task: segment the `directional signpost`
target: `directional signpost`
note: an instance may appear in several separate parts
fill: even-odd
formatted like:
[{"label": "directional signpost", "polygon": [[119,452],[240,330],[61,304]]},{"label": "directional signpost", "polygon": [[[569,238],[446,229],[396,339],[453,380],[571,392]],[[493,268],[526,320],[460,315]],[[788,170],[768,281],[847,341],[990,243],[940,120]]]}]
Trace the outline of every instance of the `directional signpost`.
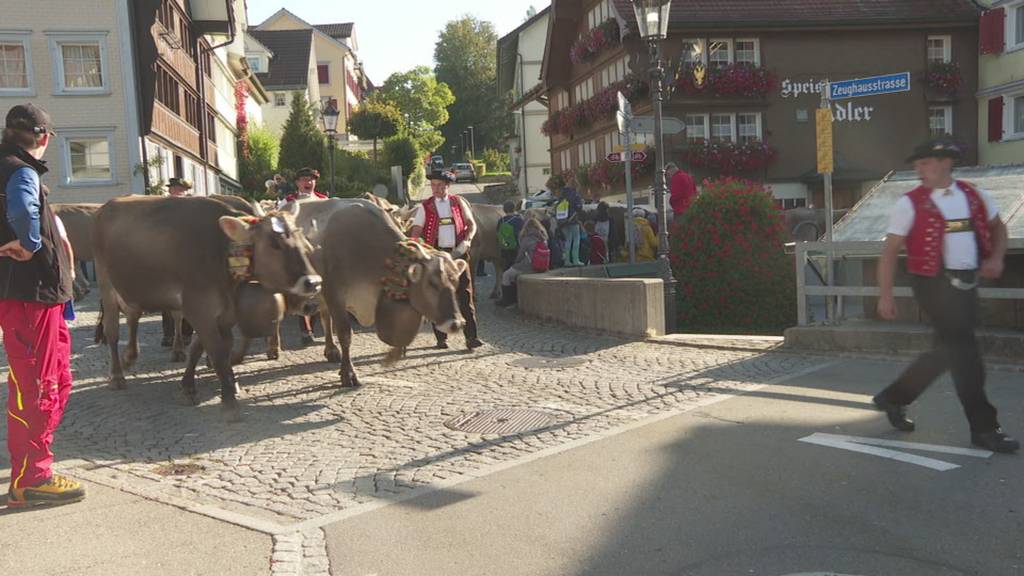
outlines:
[{"label": "directional signpost", "polygon": [[[634,224],[632,218],[633,202],[632,179],[632,154],[626,154],[624,158],[619,159],[625,162],[624,168],[625,178],[627,211],[625,222],[625,228],[630,264],[635,264]],[[631,145],[631,125],[634,118],[630,103],[621,91],[617,93],[618,109],[616,116],[618,128],[623,140],[627,146]]]},{"label": "directional signpost", "polygon": [[[909,71],[891,74],[833,82],[826,81],[816,121],[818,171],[823,174],[826,218],[826,240],[829,248],[826,255],[826,285],[831,287],[834,283],[833,255],[831,249],[833,238],[833,162],[832,109],[831,102],[837,100],[897,93],[910,91],[911,81]],[[834,321],[834,300],[832,296],[826,296],[827,320]]]},{"label": "directional signpost", "polygon": [[[631,133],[638,133],[651,134],[655,133],[655,121],[653,116],[634,116],[630,126]],[[685,131],[685,124],[677,118],[673,117],[663,117],[663,130],[664,134],[676,134]]]}]

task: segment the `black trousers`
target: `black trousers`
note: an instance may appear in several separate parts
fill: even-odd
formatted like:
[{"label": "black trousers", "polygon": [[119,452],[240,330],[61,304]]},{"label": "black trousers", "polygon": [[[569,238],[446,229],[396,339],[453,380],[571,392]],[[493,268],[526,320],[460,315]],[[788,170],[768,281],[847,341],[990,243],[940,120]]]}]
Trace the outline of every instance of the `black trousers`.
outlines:
[{"label": "black trousers", "polygon": [[[460,311],[466,323],[463,333],[467,341],[478,338],[473,283],[472,278],[473,264],[468,254],[460,258],[467,262],[466,272],[460,276],[458,286],[456,290],[456,296]],[[438,330],[432,325],[437,342],[446,342],[448,335]]]},{"label": "black trousers", "polygon": [[[919,356],[896,381],[882,392],[884,398],[898,405],[908,405],[921,395],[937,378],[949,370],[972,432],[991,432],[998,428],[997,413],[985,394],[985,370],[975,333],[978,311],[977,288],[965,290],[954,287],[945,272],[933,278],[913,276],[913,290],[916,301],[927,314],[935,330],[934,349]],[[974,282],[974,273],[957,271],[949,273],[966,282]]]},{"label": "black trousers", "polygon": [[[162,312],[162,327],[164,339],[170,340],[173,339],[175,331],[174,319],[172,314],[168,312]],[[183,319],[182,324],[182,335],[183,339],[189,339],[193,334],[193,329],[187,321]]]}]

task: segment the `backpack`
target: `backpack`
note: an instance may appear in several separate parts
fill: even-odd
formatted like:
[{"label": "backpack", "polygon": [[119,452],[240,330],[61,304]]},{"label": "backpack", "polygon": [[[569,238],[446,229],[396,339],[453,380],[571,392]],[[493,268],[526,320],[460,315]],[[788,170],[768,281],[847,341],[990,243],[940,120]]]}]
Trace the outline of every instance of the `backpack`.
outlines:
[{"label": "backpack", "polygon": [[535,246],[531,259],[531,265],[534,272],[544,272],[548,271],[550,267],[551,253],[546,241],[542,240],[538,240]]},{"label": "backpack", "polygon": [[502,250],[508,251],[515,250],[518,245],[518,240],[516,237],[515,229],[510,221],[503,219],[499,224],[497,232],[497,237],[499,248]]}]

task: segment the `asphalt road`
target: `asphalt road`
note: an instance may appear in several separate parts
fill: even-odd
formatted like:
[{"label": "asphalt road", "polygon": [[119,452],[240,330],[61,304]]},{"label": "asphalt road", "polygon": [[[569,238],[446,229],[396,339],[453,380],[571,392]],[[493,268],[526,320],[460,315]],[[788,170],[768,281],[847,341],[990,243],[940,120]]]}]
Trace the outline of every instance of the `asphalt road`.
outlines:
[{"label": "asphalt road", "polygon": [[[1024,457],[995,455],[986,458],[903,449],[897,451],[960,466],[943,472],[910,463],[799,441],[813,434],[836,434],[968,448],[966,424],[949,381],[939,381],[911,411],[918,421],[917,433],[897,433],[867,404],[872,393],[898,373],[902,363],[845,360],[811,374],[741,396],[337,523],[325,529],[333,574],[350,575],[681,575],[696,576],[817,574],[871,576],[1018,576],[1024,573],[1024,494],[1021,490]],[[1009,432],[1024,433],[1024,394],[1019,373],[991,372],[989,390]]]}]

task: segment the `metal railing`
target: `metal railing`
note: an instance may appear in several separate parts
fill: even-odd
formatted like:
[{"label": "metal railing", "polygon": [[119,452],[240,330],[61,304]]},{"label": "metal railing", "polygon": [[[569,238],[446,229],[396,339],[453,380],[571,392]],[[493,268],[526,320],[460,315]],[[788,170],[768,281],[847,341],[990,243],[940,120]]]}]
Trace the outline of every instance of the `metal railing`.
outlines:
[{"label": "metal railing", "polygon": [[[809,325],[808,302],[809,297],[824,297],[828,300],[835,299],[835,306],[826,306],[826,323],[835,323],[844,317],[844,297],[877,297],[881,294],[879,286],[841,286],[833,285],[813,286],[807,285],[807,270],[809,266],[816,267],[815,260],[826,262],[831,254],[832,260],[875,259],[880,257],[885,242],[879,241],[852,241],[848,242],[795,242],[797,295],[798,303],[798,326],[805,326]],[[1024,300],[1024,288],[978,288],[979,299],[988,300]],[[1024,238],[1015,238],[1009,240],[1008,253],[1024,253]],[[906,286],[896,286],[893,291],[894,297],[913,297],[912,288]]]}]

